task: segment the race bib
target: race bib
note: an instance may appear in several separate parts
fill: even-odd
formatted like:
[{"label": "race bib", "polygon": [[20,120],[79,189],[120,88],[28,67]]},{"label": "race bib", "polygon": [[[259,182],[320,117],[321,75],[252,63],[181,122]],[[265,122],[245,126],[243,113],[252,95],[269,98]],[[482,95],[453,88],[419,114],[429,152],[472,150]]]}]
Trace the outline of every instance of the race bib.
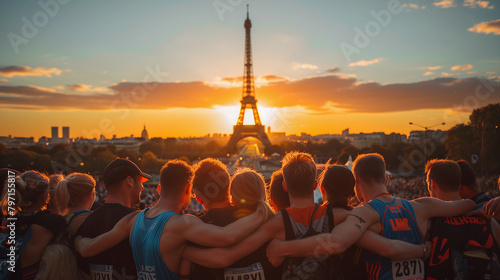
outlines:
[{"label": "race bib", "polygon": [[424,263],[422,259],[413,259],[411,260],[401,260],[397,261],[393,260],[392,263],[392,272],[394,280],[424,280]]},{"label": "race bib", "polygon": [[224,280],[265,280],[264,272],[262,266],[260,262],[258,262],[243,268],[225,268],[224,271]]},{"label": "race bib", "polygon": [[94,280],[112,280],[113,268],[113,266],[111,265],[91,264],[89,265],[90,269],[91,279]]}]

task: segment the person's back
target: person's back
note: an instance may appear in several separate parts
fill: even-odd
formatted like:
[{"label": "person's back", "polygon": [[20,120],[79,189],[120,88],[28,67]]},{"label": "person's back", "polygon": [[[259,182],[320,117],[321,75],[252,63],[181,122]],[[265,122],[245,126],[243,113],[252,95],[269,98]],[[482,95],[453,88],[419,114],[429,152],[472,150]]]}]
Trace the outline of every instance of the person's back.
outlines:
[{"label": "person's back", "polygon": [[[113,274],[118,280],[121,277],[133,277],[134,280],[137,273],[135,268],[135,264],[133,260],[132,251],[128,239],[123,241],[116,246],[100,254],[93,257],[80,259],[79,265],[81,269],[88,272],[92,275],[100,275],[104,277],[112,277]],[[111,230],[118,222],[122,218],[131,213],[137,210],[124,206],[118,203],[104,203],[91,213],[82,224],[77,232],[77,235],[92,238],[96,237]]]},{"label": "person's back", "polygon": [[173,212],[164,212],[153,217],[147,217],[146,214],[149,209],[147,209],[138,213],[130,238],[134,261],[135,259],[138,270],[137,275],[138,279],[176,279],[177,275],[165,265],[160,249],[160,240],[164,226],[172,215],[179,215]]},{"label": "person's back", "polygon": [[[393,197],[393,202],[385,202],[375,198],[367,203],[380,214],[380,224],[382,227],[381,235],[387,238],[401,240],[413,244],[422,244],[424,239],[416,221],[415,213],[411,203],[403,199]],[[387,279],[403,277],[413,277],[409,279],[424,277],[424,262],[420,259],[398,261],[394,261],[367,250],[363,250],[363,257],[366,262],[366,266],[369,279]],[[399,206],[396,202],[398,199],[403,206]],[[409,270],[404,268],[409,266]]]},{"label": "person's back", "polygon": [[[426,269],[427,279],[450,279],[456,277],[463,277],[460,279],[500,279],[498,258],[500,253],[498,239],[500,235],[500,227],[494,219],[488,220],[478,216],[454,216],[454,217],[432,218],[428,232],[428,238],[434,243]],[[429,191],[433,197],[448,201],[460,200],[461,178],[464,178],[458,163],[447,160],[432,160],[427,163],[426,169]]]},{"label": "person's back", "polygon": [[[227,166],[218,160],[211,158],[206,158],[199,162],[193,167],[194,173],[192,188],[198,202],[204,206],[206,213],[199,218],[204,222],[218,226],[225,226],[237,220],[236,212],[238,208],[231,205],[229,192],[230,180],[230,176],[227,170]],[[190,279],[195,280],[199,280],[222,279],[224,274],[223,269],[213,269],[200,266],[195,264],[192,269]]]},{"label": "person's back", "polygon": [[[269,208],[265,203],[266,196],[264,179],[261,175],[250,169],[239,169],[230,180],[226,167],[220,161],[212,159],[205,159],[198,164],[195,172],[193,182],[193,189],[198,199],[208,210],[206,214],[200,218],[207,223],[219,226],[226,226],[233,222],[254,212],[257,208],[257,204],[263,204],[264,208]],[[267,260],[265,253],[265,244],[258,249],[229,267],[223,268],[208,268],[195,264],[190,276],[191,280],[200,279],[226,279],[229,277],[243,277],[246,275],[253,277],[263,277],[269,279],[273,279],[280,275],[279,270],[274,268]],[[213,190],[216,185],[219,191],[213,195]]]},{"label": "person's back", "polygon": [[[325,203],[334,208],[344,209],[348,211],[352,210],[352,206],[350,203],[355,194],[354,190],[355,184],[355,180],[351,171],[347,166],[334,164],[332,159],[330,159],[327,164],[324,170],[320,175],[318,180]],[[367,277],[365,263],[362,255],[363,249],[357,245],[353,245],[346,250],[338,259],[339,266],[342,268],[341,271],[345,280],[352,279],[366,279]]]},{"label": "person's back", "polygon": [[[104,172],[104,182],[108,191],[108,196],[106,202],[97,208],[87,217],[78,230],[77,234],[86,237],[93,238],[109,231],[124,217],[129,214],[137,210],[130,207],[139,202],[139,198],[140,192],[143,188],[142,183],[150,178],[150,175],[143,173],[135,164],[128,160],[119,158],[110,163],[106,168]],[[128,239],[121,242],[116,246],[91,258],[79,258],[79,267],[84,271],[90,273],[92,278],[101,279],[124,279],[122,278],[136,279],[137,273],[129,241]]]},{"label": "person's back", "polygon": [[[266,203],[266,192],[264,179],[262,175],[253,170],[244,168],[237,171],[231,178],[230,189],[231,199],[234,206],[228,213],[233,212],[233,221],[246,216],[256,211],[258,205],[267,210],[270,216],[274,214]],[[275,268],[267,261],[266,254],[266,243],[247,256],[229,266],[222,269],[223,274],[218,276],[216,279],[227,279],[233,277],[238,279],[247,277],[256,278],[275,279],[281,275],[280,269]]]}]

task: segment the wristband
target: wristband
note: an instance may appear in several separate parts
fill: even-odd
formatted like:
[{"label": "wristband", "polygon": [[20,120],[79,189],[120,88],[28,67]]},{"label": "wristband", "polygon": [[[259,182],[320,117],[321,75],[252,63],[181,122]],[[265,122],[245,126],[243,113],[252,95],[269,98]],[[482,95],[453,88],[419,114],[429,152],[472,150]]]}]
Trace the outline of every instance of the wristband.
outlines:
[{"label": "wristband", "polygon": [[426,243],[421,243],[421,244],[423,248],[423,259],[425,259],[427,250],[427,248],[425,244]]}]

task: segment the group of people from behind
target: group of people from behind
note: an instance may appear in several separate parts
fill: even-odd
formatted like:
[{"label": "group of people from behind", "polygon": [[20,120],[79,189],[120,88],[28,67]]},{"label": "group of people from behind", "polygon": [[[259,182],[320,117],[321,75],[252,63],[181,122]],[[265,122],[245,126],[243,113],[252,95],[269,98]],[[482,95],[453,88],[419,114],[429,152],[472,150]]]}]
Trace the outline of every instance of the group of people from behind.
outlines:
[{"label": "group of people from behind", "polygon": [[[282,168],[274,173],[268,187],[261,174],[251,169],[241,169],[230,175],[225,165],[216,159],[204,159],[192,167],[180,160],[169,160],[160,171],[159,200],[154,206],[139,212],[131,206],[139,203],[144,182],[152,177],[127,159],[116,159],[105,168],[103,180],[108,193],[106,201],[93,211],[89,211],[95,198],[95,181],[90,175],[76,173],[51,179],[35,171],[28,171],[15,178],[17,230],[24,239],[32,232],[16,263],[21,269],[10,275],[11,279],[34,279],[37,273],[47,275],[49,262],[44,259],[50,245],[66,238],[65,246],[75,253],[71,279],[200,279],[309,279],[406,279],[447,279],[461,276],[465,279],[496,278],[494,271],[498,262],[500,227],[495,220],[468,213],[499,213],[497,202],[481,192],[468,172],[472,170],[467,163],[444,160],[433,160],[427,163],[426,169],[428,189],[431,196],[410,201],[392,196],[386,189],[387,176],[383,157],[377,154],[360,155],[354,162],[352,171],[342,165],[328,164],[319,176],[312,155],[293,151],[283,157]],[[201,217],[183,214],[194,196],[207,212]],[[314,191],[320,188],[325,204],[314,205]],[[361,204],[355,208],[350,202],[354,196]],[[2,211],[8,206],[3,198]],[[4,210],[4,217],[13,215]],[[58,278],[69,279],[67,274]]]}]

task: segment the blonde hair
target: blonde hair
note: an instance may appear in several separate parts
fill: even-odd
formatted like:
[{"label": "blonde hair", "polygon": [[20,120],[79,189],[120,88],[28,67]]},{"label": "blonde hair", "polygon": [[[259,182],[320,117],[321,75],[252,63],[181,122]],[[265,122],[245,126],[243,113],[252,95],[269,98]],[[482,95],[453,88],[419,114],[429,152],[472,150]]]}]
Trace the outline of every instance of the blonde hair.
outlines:
[{"label": "blonde hair", "polygon": [[58,210],[61,214],[66,212],[68,208],[77,205],[84,203],[87,198],[93,191],[96,183],[93,177],[87,174],[77,173],[72,173],[62,180],[56,187],[54,191],[55,195],[55,199]]},{"label": "blonde hair", "polygon": [[55,200],[55,189],[58,184],[64,179],[64,175],[60,174],[53,174],[49,176],[49,201],[47,207],[47,211],[48,209],[51,213],[58,214],[59,210],[57,208],[57,203]]},{"label": "blonde hair", "polygon": [[265,214],[268,218],[274,214],[267,203],[265,182],[263,176],[252,169],[245,168],[237,171],[232,177],[230,185],[230,191],[233,204],[244,207],[248,206],[252,207],[256,206],[260,210],[264,210]]},{"label": "blonde hair", "polygon": [[[13,188],[6,188],[1,202],[0,203],[0,207],[4,216],[15,214],[26,210],[26,208],[36,204],[39,198],[48,192],[48,184],[49,180],[47,176],[37,171],[30,170],[25,172],[18,177],[16,176]],[[9,205],[9,201],[13,201],[15,205]],[[44,205],[40,208],[43,208],[47,205]]]}]

